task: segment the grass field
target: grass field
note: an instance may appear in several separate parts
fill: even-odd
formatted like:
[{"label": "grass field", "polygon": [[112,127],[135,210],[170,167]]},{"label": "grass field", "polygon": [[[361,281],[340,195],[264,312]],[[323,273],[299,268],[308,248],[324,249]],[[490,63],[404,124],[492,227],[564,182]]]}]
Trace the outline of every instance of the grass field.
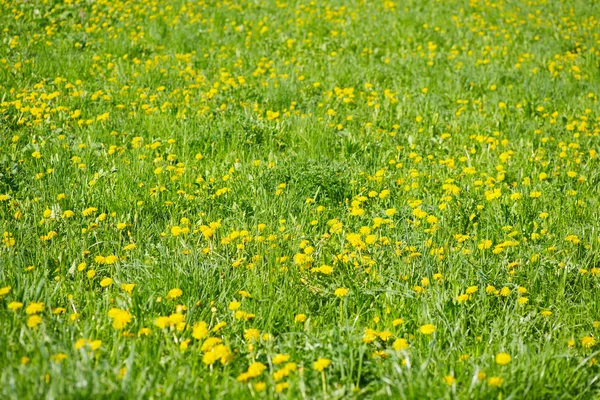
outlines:
[{"label": "grass field", "polygon": [[0,0],[0,398],[9,398],[437,398],[573,398],[600,397],[600,233],[600,3],[592,0],[356,0],[320,2],[307,0]]}]

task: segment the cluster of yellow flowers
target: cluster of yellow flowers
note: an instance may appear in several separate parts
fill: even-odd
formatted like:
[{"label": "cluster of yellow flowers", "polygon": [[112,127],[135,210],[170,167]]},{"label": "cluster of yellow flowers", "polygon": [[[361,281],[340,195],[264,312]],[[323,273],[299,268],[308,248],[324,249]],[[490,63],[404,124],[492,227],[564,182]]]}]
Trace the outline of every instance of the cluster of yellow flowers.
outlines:
[{"label": "cluster of yellow flowers", "polygon": [[[430,0],[331,3],[234,0],[158,0],[37,1],[0,0],[0,179],[0,324],[6,331],[0,334],[0,397],[23,396],[27,386],[48,397],[175,396],[177,389],[216,398],[286,393],[289,397],[408,396],[429,387],[428,397],[445,397],[450,389],[459,397],[514,397],[531,386],[536,364],[546,365],[540,386],[593,398],[599,321],[593,306],[600,283],[599,189],[600,83],[598,72],[600,29],[595,6],[581,2],[474,0],[461,4]],[[581,376],[575,383],[561,373]]]}]

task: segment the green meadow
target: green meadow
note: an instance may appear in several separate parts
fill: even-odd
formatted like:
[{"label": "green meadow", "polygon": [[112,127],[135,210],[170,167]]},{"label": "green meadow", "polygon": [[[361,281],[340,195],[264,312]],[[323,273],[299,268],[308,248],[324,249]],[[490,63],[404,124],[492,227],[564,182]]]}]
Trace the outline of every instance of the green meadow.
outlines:
[{"label": "green meadow", "polygon": [[0,0],[0,397],[9,399],[154,398],[248,399],[252,398],[363,399],[584,399],[600,397],[600,160],[600,3],[590,0],[170,0]]}]

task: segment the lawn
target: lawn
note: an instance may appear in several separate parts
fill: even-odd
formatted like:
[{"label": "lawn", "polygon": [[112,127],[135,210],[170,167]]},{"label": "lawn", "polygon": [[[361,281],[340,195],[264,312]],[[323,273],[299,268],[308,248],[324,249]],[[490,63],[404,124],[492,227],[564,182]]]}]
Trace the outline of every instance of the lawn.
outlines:
[{"label": "lawn", "polygon": [[0,397],[13,399],[124,398],[190,398],[213,399],[280,398],[510,399],[591,398],[600,397],[600,201],[600,3],[592,0],[336,0],[324,2],[305,0],[0,0]]}]

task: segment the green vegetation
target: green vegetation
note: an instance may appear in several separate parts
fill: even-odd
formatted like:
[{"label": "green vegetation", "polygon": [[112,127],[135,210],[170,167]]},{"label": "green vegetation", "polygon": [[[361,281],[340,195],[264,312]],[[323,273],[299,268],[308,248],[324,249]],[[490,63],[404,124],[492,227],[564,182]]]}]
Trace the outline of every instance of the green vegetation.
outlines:
[{"label": "green vegetation", "polygon": [[526,398],[591,398],[600,396],[597,337],[600,333],[600,106],[600,3],[589,0],[407,0],[403,1],[139,0],[0,0],[0,397],[5,398]]}]

